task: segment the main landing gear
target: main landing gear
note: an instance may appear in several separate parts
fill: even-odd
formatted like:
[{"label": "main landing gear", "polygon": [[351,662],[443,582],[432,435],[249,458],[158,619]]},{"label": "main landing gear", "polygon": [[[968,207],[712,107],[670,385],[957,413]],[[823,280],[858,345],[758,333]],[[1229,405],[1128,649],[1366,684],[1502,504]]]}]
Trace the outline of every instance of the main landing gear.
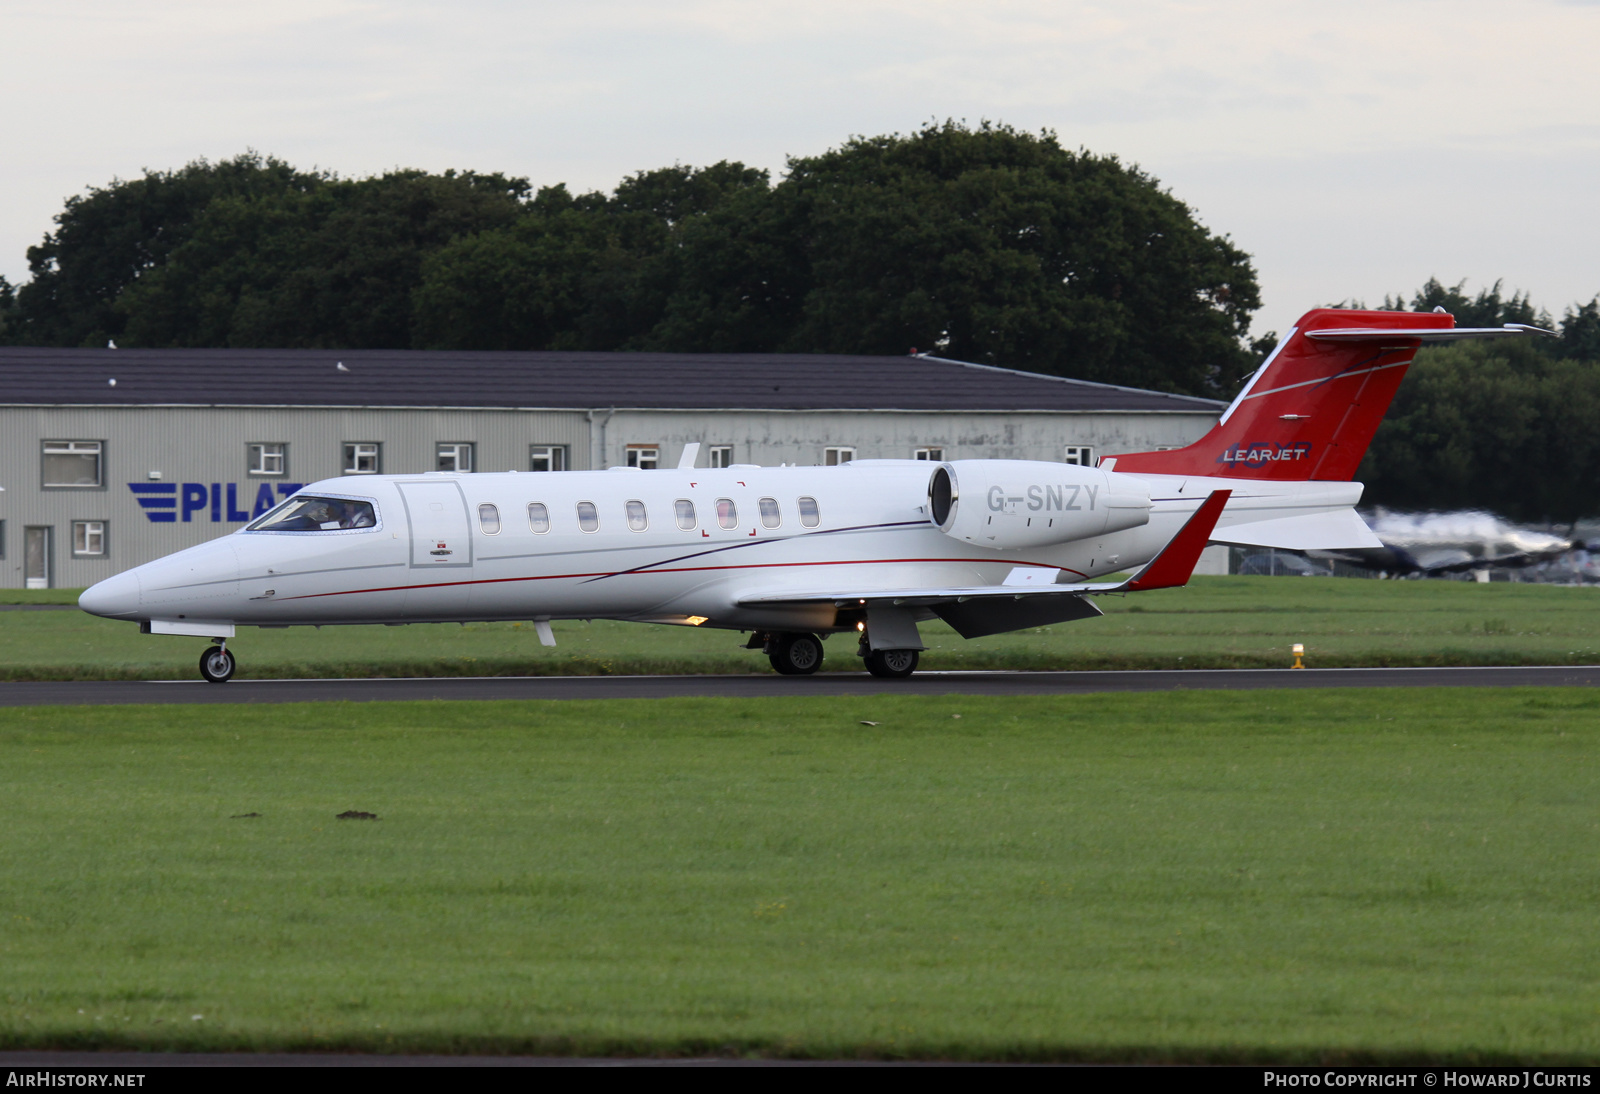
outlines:
[{"label": "main landing gear", "polygon": [[786,633],[770,636],[764,646],[774,670],[783,675],[809,675],[815,673],[821,665],[824,656],[821,640],[817,635],[805,633]]},{"label": "main landing gear", "polygon": [[902,678],[911,676],[919,664],[920,652],[914,649],[881,649],[876,651],[866,650],[862,655],[867,669],[874,676],[885,678]]},{"label": "main landing gear", "polygon": [[201,676],[209,683],[225,683],[233,676],[236,668],[235,657],[226,649],[224,641],[208,648],[201,656],[199,666]]},{"label": "main landing gear", "polygon": [[[749,649],[760,649],[767,655],[774,670],[783,675],[809,675],[818,671],[823,659],[822,641],[816,634],[785,632],[755,632],[745,647]],[[871,675],[883,678],[904,678],[914,674],[919,662],[921,652],[916,649],[886,649],[872,650],[864,633],[858,651]]]}]

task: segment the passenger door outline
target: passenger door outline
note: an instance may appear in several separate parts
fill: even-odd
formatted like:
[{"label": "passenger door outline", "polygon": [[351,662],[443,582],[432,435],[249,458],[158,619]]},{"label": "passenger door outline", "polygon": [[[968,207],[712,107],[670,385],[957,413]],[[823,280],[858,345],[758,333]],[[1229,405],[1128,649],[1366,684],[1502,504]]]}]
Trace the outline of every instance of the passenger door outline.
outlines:
[{"label": "passenger door outline", "polygon": [[401,482],[396,484],[407,514],[411,567],[432,569],[472,567],[473,562],[473,539],[466,500],[458,482],[444,481]]}]

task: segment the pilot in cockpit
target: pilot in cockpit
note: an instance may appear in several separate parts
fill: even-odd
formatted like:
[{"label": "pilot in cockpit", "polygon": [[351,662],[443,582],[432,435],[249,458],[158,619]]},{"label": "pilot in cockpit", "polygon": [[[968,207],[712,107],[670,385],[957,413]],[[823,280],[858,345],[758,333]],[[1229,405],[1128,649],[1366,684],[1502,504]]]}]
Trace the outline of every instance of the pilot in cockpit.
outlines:
[{"label": "pilot in cockpit", "polygon": [[259,531],[326,531],[370,528],[376,526],[376,518],[371,503],[314,497],[296,500],[289,508],[274,516],[270,515],[253,525],[250,530]]}]

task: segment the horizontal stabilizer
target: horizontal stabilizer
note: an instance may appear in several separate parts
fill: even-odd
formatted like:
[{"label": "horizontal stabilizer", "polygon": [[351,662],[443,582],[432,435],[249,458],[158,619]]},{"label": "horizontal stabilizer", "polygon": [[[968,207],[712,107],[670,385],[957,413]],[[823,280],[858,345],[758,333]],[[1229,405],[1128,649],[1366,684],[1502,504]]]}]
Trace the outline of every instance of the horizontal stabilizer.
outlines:
[{"label": "horizontal stabilizer", "polygon": [[1216,528],[1210,542],[1232,546],[1272,548],[1297,551],[1381,548],[1383,544],[1352,508],[1331,512],[1288,517]]},{"label": "horizontal stabilizer", "polygon": [[1516,336],[1533,333],[1557,336],[1557,332],[1525,324],[1507,324],[1501,327],[1488,328],[1410,329],[1387,329],[1353,328],[1309,331],[1306,337],[1318,341],[1341,342],[1383,342],[1401,339],[1416,339],[1426,343],[1440,343],[1476,339]]}]

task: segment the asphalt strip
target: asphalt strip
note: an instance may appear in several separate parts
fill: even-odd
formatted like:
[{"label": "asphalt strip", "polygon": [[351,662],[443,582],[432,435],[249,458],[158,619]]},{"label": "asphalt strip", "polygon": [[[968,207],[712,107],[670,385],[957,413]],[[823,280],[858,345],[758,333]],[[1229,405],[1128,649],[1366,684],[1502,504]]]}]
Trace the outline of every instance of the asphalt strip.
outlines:
[{"label": "asphalt strip", "polygon": [[1242,690],[1342,687],[1413,687],[1600,686],[1600,666],[1512,666],[1502,667],[1183,670],[1072,672],[953,671],[920,673],[904,680],[882,679],[863,673],[821,673],[803,678],[766,675],[394,678],[372,679],[235,680],[217,686],[200,680],[29,682],[0,682],[0,706],[195,703],[254,703],[364,701],[583,699],[621,698],[854,696],[886,694],[1003,696],[1022,695],[1067,695],[1114,691]]}]

